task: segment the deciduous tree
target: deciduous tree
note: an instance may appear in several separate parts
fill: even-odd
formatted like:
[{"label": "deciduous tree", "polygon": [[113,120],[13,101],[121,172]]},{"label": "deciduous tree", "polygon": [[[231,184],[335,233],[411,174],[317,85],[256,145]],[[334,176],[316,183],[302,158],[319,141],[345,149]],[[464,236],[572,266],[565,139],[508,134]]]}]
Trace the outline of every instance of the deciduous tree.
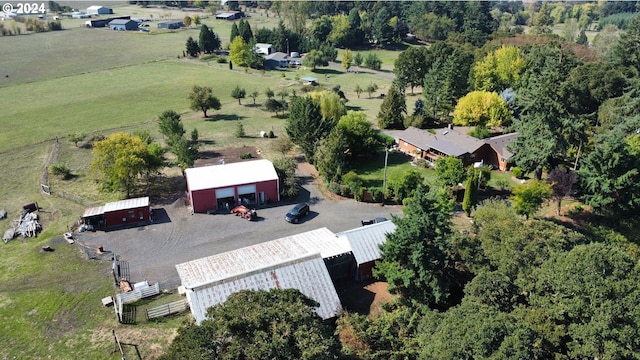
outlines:
[{"label": "deciduous tree", "polygon": [[241,105],[241,99],[245,98],[246,96],[246,92],[244,88],[240,88],[238,84],[233,90],[232,89],[231,95],[233,98],[238,100],[239,105]]},{"label": "deciduous tree", "polygon": [[551,186],[545,182],[535,179],[523,184],[517,186],[512,190],[513,195],[511,198],[517,213],[523,215],[527,218],[536,213],[540,208],[544,202],[552,197],[552,193]]},{"label": "deciduous tree", "polygon": [[551,189],[553,194],[553,198],[557,201],[557,215],[561,215],[561,205],[562,201],[565,197],[573,195],[575,191],[575,186],[578,182],[578,178],[576,173],[570,170],[563,168],[557,167],[550,172],[547,178],[547,182],[551,185]]},{"label": "deciduous tree", "polygon": [[463,164],[461,160],[453,156],[444,156],[436,159],[435,164],[435,168],[437,177],[439,182],[444,186],[451,188],[456,186],[464,180],[465,176],[465,169]]},{"label": "deciduous tree", "polygon": [[165,357],[167,359],[194,359],[199,358],[234,359],[333,359],[338,356],[337,344],[331,326],[320,318],[315,311],[319,304],[301,293],[296,289],[274,289],[269,291],[259,290],[243,290],[230,295],[225,302],[211,307],[207,311],[207,317],[199,326],[194,323],[188,323],[180,328]]},{"label": "deciduous tree", "polygon": [[112,135],[103,140],[94,143],[92,152],[93,156],[91,167],[97,173],[103,188],[110,191],[124,190],[128,198],[138,177],[143,174],[146,168],[146,161],[148,153],[147,146],[139,137],[120,132]]},{"label": "deciduous tree", "polygon": [[508,45],[503,45],[502,47],[486,55],[484,59],[474,64],[472,71],[473,75],[473,85],[476,90],[490,91],[497,92],[515,86],[526,66],[525,60],[520,49],[514,46]]},{"label": "deciduous tree", "polygon": [[454,111],[453,123],[457,125],[468,126],[478,126],[499,127],[510,124],[512,113],[507,104],[497,93],[484,91],[473,91],[459,99]]},{"label": "deciduous tree", "polygon": [[193,85],[191,92],[188,97],[190,101],[190,108],[195,111],[203,111],[204,117],[207,118],[207,111],[210,109],[219,110],[221,106],[220,100],[216,97],[213,94],[212,88],[204,86]]}]

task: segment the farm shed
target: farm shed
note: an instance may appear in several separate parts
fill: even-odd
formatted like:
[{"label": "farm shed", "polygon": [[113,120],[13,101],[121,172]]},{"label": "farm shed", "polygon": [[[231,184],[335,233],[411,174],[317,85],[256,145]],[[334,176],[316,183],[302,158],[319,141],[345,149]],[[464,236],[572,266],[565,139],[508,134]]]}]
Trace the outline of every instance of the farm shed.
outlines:
[{"label": "farm shed", "polygon": [[193,213],[202,213],[223,208],[232,207],[237,204],[260,204],[272,201],[279,201],[279,182],[277,173],[272,163],[267,160],[255,160],[228,164],[190,168],[185,170],[188,194],[191,204]]},{"label": "farm shed", "polygon": [[271,68],[287,68],[289,64],[289,58],[288,54],[281,52],[275,52],[265,56],[263,63],[264,68],[268,69]]},{"label": "farm shed", "polygon": [[341,247],[334,234],[326,228],[311,231],[199,259],[175,265],[195,320],[199,325],[206,317],[206,309],[211,306],[225,302],[230,294],[243,290],[262,290],[296,288],[307,296],[317,301],[320,305],[316,310],[319,316],[325,319],[334,318],[341,309],[341,304],[324,262],[322,258],[332,256],[347,250]]},{"label": "farm shed", "polygon": [[108,228],[118,226],[133,224],[145,224],[151,221],[151,214],[149,201],[149,197],[136,198],[107,203],[104,206],[86,209],[82,217],[84,224],[91,225],[97,228]]},{"label": "farm shed", "polygon": [[391,220],[382,222],[350,230],[335,235],[343,241],[346,241],[352,252],[356,270],[356,280],[366,280],[373,277],[372,271],[376,263],[381,257],[380,245],[386,243],[386,235],[395,231],[396,226]]},{"label": "farm shed", "polygon": [[174,20],[170,21],[160,22],[158,24],[158,28],[161,29],[178,29],[184,27],[185,27],[185,25],[182,20]]},{"label": "farm shed", "polygon": [[138,22],[135,21],[130,19],[116,19],[111,21],[108,25],[109,25],[110,29],[115,30],[123,31],[128,30],[134,30],[138,29]]},{"label": "farm shed", "polygon": [[124,20],[126,19],[130,19],[130,16],[123,16],[119,17],[111,17],[103,19],[95,19],[89,20],[85,22],[85,26],[88,27],[96,28],[107,27],[111,21],[118,19]]},{"label": "farm shed", "polygon": [[113,14],[113,9],[104,6],[100,6],[96,5],[95,6],[91,6],[87,8],[87,12],[85,13],[92,15],[112,14]]},{"label": "farm shed", "polygon": [[272,44],[264,43],[256,43],[254,47],[254,52],[258,54],[269,55],[274,52],[274,49]]},{"label": "farm shed", "polygon": [[228,12],[224,12],[216,14],[215,17],[218,20],[234,20],[239,19],[245,17],[245,15],[243,11],[226,11]]}]

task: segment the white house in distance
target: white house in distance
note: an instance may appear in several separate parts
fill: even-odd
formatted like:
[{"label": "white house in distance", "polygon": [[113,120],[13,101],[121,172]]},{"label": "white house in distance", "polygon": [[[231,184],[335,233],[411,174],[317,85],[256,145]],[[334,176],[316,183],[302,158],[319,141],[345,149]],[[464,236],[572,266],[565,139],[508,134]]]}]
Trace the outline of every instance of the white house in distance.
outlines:
[{"label": "white house in distance", "polygon": [[343,308],[323,259],[339,256],[350,251],[327,227],[311,231],[199,259],[176,265],[176,269],[179,276],[196,323],[200,324],[206,317],[206,309],[214,305],[224,303],[230,295],[241,290],[262,290],[294,288],[320,304],[316,311],[323,320],[335,317]]},{"label": "white house in distance", "polygon": [[258,54],[269,55],[275,51],[272,44],[262,43],[256,43],[254,47],[254,52]]},{"label": "white house in distance", "polygon": [[90,15],[98,15],[109,14],[113,14],[113,9],[103,6],[96,5],[88,7],[86,13]]},{"label": "white house in distance", "polygon": [[227,206],[232,207],[237,204],[261,204],[273,201],[279,201],[279,179],[273,164],[267,160],[255,160],[233,163],[200,167],[185,169],[189,199],[194,213],[204,213],[210,210],[217,210]]}]

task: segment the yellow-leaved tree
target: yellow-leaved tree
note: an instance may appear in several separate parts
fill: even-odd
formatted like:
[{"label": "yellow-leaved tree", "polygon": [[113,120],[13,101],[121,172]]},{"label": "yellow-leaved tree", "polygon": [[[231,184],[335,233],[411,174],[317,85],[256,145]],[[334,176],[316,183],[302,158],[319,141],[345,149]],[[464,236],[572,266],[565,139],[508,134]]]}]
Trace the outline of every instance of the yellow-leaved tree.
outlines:
[{"label": "yellow-leaved tree", "polygon": [[457,125],[466,126],[477,126],[498,127],[506,125],[510,122],[512,115],[512,110],[510,110],[507,103],[495,92],[481,91],[472,91],[460,99],[454,110],[454,114],[453,123]]},{"label": "yellow-leaved tree", "polygon": [[514,86],[517,81],[524,72],[526,64],[521,52],[520,48],[510,45],[503,45],[502,47],[489,53],[480,61],[474,64],[472,69],[473,77],[473,86],[475,90],[494,91],[498,92]]}]

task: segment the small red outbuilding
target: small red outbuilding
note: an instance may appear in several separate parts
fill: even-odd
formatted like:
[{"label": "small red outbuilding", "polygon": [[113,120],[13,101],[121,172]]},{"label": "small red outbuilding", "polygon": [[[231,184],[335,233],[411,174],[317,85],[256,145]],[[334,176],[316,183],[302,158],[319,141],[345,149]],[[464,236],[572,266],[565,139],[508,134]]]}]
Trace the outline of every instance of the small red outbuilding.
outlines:
[{"label": "small red outbuilding", "polygon": [[149,197],[143,197],[107,203],[103,207],[98,207],[86,209],[82,217],[85,224],[94,226],[96,228],[105,228],[126,225],[145,223],[151,222],[151,215]]},{"label": "small red outbuilding", "polygon": [[242,162],[185,169],[189,199],[194,213],[203,213],[211,210],[228,209],[240,204],[249,205],[262,204],[279,200],[279,182],[277,173],[272,163],[267,160],[256,160]]}]

